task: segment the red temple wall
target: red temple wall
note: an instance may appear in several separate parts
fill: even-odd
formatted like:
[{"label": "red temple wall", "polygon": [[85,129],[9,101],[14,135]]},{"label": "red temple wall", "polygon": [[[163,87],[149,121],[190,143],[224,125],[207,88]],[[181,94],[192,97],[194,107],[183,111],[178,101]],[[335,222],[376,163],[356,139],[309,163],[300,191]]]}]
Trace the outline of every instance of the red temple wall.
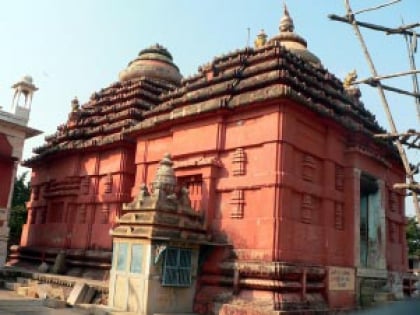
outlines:
[{"label": "red temple wall", "polygon": [[[384,182],[385,190],[381,192],[387,220],[387,233],[386,252],[388,267],[392,270],[405,270],[404,208],[402,195],[397,194],[394,211],[390,211],[390,197],[392,185],[396,182],[405,182],[401,166],[379,161],[382,156],[376,157],[367,152],[359,151],[348,148],[345,139],[346,133],[342,128],[320,118],[300,107],[288,107],[285,111],[283,122],[283,153],[281,214],[280,241],[281,260],[343,266],[354,266],[357,253],[351,249],[355,248],[355,221],[354,213],[359,207],[359,178],[354,177],[354,168],[371,175]],[[374,150],[377,146],[369,140],[364,143],[360,142],[357,144]],[[395,225],[390,233],[389,221]],[[337,176],[338,169],[343,175]],[[351,134],[347,136],[351,139]]]},{"label": "red temple wall", "polygon": [[8,160],[4,159],[4,161],[0,156],[0,174],[1,178],[0,193],[0,208],[6,208],[8,203],[8,201],[11,185],[14,163],[12,160]]},{"label": "red temple wall", "polygon": [[[136,183],[131,194],[135,195],[139,186],[142,182],[150,183],[153,179],[159,161],[166,152],[170,152],[174,159],[177,176],[181,177],[193,174],[201,174],[203,178],[203,205],[206,212],[209,227],[216,239],[226,238],[234,244],[238,255],[244,259],[261,259],[270,260],[272,256],[273,242],[273,218],[274,212],[276,183],[279,167],[274,157],[278,155],[279,146],[278,139],[280,127],[280,119],[277,105],[262,109],[256,109],[251,113],[238,113],[223,119],[217,116],[196,122],[186,122],[160,134],[142,135],[138,137],[136,155]],[[233,171],[234,166],[233,156],[237,148],[243,149],[246,155],[245,171],[242,175],[234,176]],[[218,168],[199,165],[201,159],[210,158],[218,158],[222,166]],[[177,168],[177,164],[185,164],[185,161],[193,161],[189,167]],[[241,201],[237,202],[234,196],[240,189]],[[264,234],[254,232],[256,228],[264,230]],[[209,208],[208,202],[212,202],[214,206]],[[194,160],[199,164],[194,166]]]},{"label": "red temple wall", "polygon": [[[354,232],[349,216],[351,207],[344,204],[344,194],[341,185],[337,190],[336,183],[336,168],[344,169],[344,148],[343,130],[337,126],[330,125],[311,112],[297,105],[284,108],[282,139],[283,144],[282,153],[282,198],[280,202],[280,214],[281,218],[280,235],[280,260],[303,262],[314,264],[346,265],[351,266],[353,262],[353,256],[346,249],[349,245],[348,234]],[[342,226],[335,222],[335,216],[336,208],[342,208],[339,220],[345,222]]]},{"label": "red temple wall", "polygon": [[122,147],[117,149],[104,150],[100,152],[92,153],[87,152],[54,159],[44,165],[38,166],[33,168],[32,192],[31,199],[28,203],[29,214],[27,224],[24,225],[21,242],[21,246],[37,246],[57,248],[102,249],[110,250],[113,246],[109,232],[120,212],[122,203],[131,200],[130,192],[133,184],[134,176],[134,150]]},{"label": "red temple wall", "polygon": [[7,207],[11,184],[14,165],[14,161],[12,159],[12,147],[8,141],[6,136],[0,133],[0,176],[1,180],[0,191],[0,207],[5,208]]}]

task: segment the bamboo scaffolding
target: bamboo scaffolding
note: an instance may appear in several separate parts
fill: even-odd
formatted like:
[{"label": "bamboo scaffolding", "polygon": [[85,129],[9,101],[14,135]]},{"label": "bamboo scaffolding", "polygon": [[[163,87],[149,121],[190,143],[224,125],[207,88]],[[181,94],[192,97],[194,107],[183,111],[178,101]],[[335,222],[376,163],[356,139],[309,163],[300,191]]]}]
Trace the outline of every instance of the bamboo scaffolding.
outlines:
[{"label": "bamboo scaffolding", "polygon": [[394,140],[398,138],[400,142],[410,148],[420,149],[420,132],[414,131],[415,130],[410,130],[404,133],[393,133],[377,134],[373,136],[377,138],[388,139],[395,141]]},{"label": "bamboo scaffolding", "polygon": [[412,69],[411,70],[392,74],[378,76],[374,77],[370,77],[365,79],[363,79],[353,82],[353,84],[365,83],[372,80],[375,81],[376,81],[393,78],[402,76],[416,74],[416,73],[420,73],[420,70]]},{"label": "bamboo scaffolding", "polygon": [[408,30],[404,28],[393,28],[385,27],[380,25],[364,22],[356,21],[354,17],[354,16],[353,12],[351,15],[344,16],[344,17],[333,14],[329,14],[328,17],[332,20],[342,22],[353,25],[353,21],[356,26],[359,26],[375,30],[384,32],[389,35],[392,34],[399,34],[413,36],[419,36],[420,34],[417,33],[413,31]]},{"label": "bamboo scaffolding", "polygon": [[[416,65],[415,61],[414,54],[416,50],[417,42],[417,38],[411,38],[410,42],[410,37],[406,35],[404,35],[404,40],[405,38],[407,52],[411,70],[415,70],[416,69]],[[419,83],[416,72],[415,74],[414,72],[411,77],[412,77],[413,93],[419,93],[420,88],[419,87]],[[416,98],[415,101],[418,121],[420,122],[420,98]],[[420,25],[420,22],[415,24]],[[404,23],[404,21],[401,22]]]},{"label": "bamboo scaffolding", "polygon": [[[360,43],[371,73],[372,77],[375,78],[379,77],[375,65],[367,47],[367,45],[361,32],[359,26],[365,27],[376,30],[386,32],[389,34],[404,34],[410,36],[418,36],[415,32],[402,29],[393,29],[369,23],[356,21],[355,16],[350,5],[350,0],[344,0],[344,4],[347,12],[346,17],[340,17],[336,15],[329,15],[330,19],[346,23],[351,24],[354,31]],[[407,183],[394,185],[394,188],[401,189],[409,189],[412,193],[414,208],[416,212],[417,220],[420,224],[420,206],[418,196],[420,193],[419,184],[415,181],[409,161],[399,137],[396,137],[394,141],[404,167],[407,179]],[[385,90],[381,82],[377,80],[374,86],[376,87],[383,106],[392,134],[398,134],[398,133],[384,90]]]},{"label": "bamboo scaffolding", "polygon": [[362,13],[363,13],[379,9],[395,4],[399,2],[401,2],[401,0],[394,0],[387,3],[373,7],[368,8],[364,9],[354,12],[355,15]]}]

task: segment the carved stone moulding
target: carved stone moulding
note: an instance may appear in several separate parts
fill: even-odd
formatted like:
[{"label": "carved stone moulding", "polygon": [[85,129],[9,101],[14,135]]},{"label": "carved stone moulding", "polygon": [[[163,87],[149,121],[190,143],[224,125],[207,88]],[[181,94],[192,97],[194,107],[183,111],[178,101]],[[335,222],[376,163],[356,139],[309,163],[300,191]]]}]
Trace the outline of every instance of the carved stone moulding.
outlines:
[{"label": "carved stone moulding", "polygon": [[304,154],[302,161],[302,178],[306,181],[313,182],[315,181],[315,177],[317,166],[317,162],[315,158],[312,155],[308,154]]},{"label": "carved stone moulding", "polygon": [[82,178],[81,185],[80,184],[81,190],[81,194],[85,194],[85,195],[89,194],[90,188],[90,177],[88,176],[86,176]]},{"label": "carved stone moulding", "polygon": [[389,190],[389,208],[391,212],[398,212],[399,208],[399,198],[398,194],[394,191],[393,190]]},{"label": "carved stone moulding", "polygon": [[315,197],[309,194],[305,193],[302,197],[301,210],[301,222],[304,223],[308,224],[312,223],[313,217],[313,212],[315,208]]},{"label": "carved stone moulding", "polygon": [[84,224],[86,223],[87,214],[87,210],[86,207],[88,207],[84,204],[80,204],[79,207],[79,223]]},{"label": "carved stone moulding", "polygon": [[232,162],[233,166],[233,167],[232,171],[234,176],[238,176],[245,175],[246,173],[246,162],[247,162],[246,158],[246,154],[243,148],[237,148],[233,154]]},{"label": "carved stone moulding", "polygon": [[103,224],[108,223],[109,218],[110,206],[108,203],[104,203],[101,207],[100,212],[100,222]]},{"label": "carved stone moulding", "polygon": [[337,202],[335,203],[334,216],[334,223],[335,229],[339,230],[343,230],[344,228],[344,207],[342,203]]},{"label": "carved stone moulding", "polygon": [[104,193],[112,193],[113,183],[113,177],[111,173],[109,173],[105,176],[104,187]]},{"label": "carved stone moulding", "polygon": [[344,189],[344,169],[342,166],[336,165],[335,170],[335,186],[336,190],[343,191]]},{"label": "carved stone moulding", "polygon": [[244,196],[244,190],[242,189],[234,189],[232,193],[230,204],[232,205],[232,209],[230,215],[231,218],[240,219],[244,217],[244,207],[245,203]]}]

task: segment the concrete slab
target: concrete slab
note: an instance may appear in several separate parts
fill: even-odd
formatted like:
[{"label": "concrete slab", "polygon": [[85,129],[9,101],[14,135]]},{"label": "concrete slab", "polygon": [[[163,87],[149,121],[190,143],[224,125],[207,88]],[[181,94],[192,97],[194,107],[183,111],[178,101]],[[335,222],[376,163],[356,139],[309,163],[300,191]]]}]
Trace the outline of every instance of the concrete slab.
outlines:
[{"label": "concrete slab", "polygon": [[85,302],[83,300],[85,296],[88,289],[88,286],[84,283],[83,283],[80,282],[75,284],[67,300],[67,302],[69,305],[73,305],[81,303]]}]

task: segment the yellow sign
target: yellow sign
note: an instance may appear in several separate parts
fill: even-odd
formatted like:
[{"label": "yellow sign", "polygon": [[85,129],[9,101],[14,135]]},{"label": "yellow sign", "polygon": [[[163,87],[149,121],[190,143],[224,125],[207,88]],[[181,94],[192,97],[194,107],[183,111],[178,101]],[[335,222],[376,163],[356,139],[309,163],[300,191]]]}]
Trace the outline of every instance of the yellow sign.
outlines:
[{"label": "yellow sign", "polygon": [[334,291],[355,291],[355,271],[353,268],[335,267],[329,267],[329,272],[328,276],[329,280],[329,290]]}]

